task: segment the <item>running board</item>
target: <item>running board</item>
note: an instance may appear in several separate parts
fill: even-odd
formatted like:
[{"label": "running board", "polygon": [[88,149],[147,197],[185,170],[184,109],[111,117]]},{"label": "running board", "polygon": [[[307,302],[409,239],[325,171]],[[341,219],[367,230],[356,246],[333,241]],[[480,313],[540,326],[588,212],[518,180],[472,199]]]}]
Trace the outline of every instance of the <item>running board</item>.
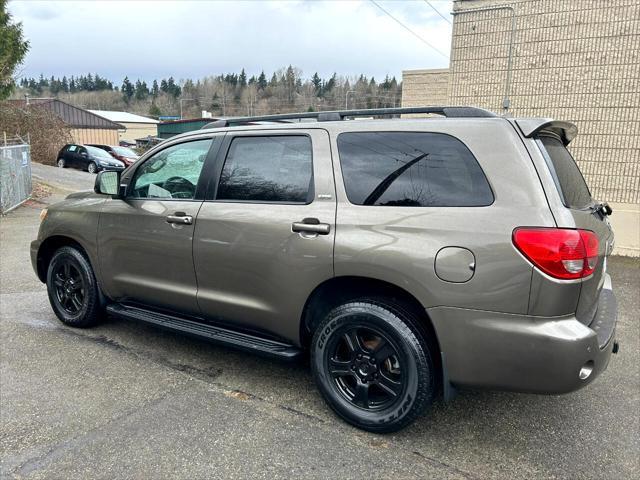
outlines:
[{"label": "running board", "polygon": [[294,360],[302,353],[301,349],[292,345],[221,327],[203,323],[136,307],[116,303],[107,306],[107,312],[113,315],[158,326],[169,330],[183,333],[216,343],[266,356],[279,358],[285,360]]}]

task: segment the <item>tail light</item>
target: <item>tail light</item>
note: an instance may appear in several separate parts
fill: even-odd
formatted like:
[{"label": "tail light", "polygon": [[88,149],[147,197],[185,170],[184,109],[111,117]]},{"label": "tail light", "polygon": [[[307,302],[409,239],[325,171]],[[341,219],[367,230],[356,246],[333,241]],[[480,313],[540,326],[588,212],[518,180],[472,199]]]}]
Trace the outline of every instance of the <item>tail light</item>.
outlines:
[{"label": "tail light", "polygon": [[516,228],[513,233],[513,242],[517,249],[538,268],[552,277],[562,279],[578,279],[591,275],[597,266],[599,241],[595,233],[587,230],[554,228],[525,228]]}]

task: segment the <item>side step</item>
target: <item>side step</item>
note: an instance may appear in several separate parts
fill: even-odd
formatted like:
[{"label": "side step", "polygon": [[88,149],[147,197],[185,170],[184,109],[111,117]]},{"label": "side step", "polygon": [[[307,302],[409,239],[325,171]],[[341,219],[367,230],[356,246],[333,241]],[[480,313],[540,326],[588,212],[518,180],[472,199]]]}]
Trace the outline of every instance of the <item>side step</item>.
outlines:
[{"label": "side step", "polygon": [[107,306],[107,312],[112,315],[156,325],[166,329],[183,333],[224,345],[258,354],[279,358],[285,360],[293,360],[301,355],[302,350],[292,345],[221,327],[202,323],[178,317],[140,308],[116,303]]}]

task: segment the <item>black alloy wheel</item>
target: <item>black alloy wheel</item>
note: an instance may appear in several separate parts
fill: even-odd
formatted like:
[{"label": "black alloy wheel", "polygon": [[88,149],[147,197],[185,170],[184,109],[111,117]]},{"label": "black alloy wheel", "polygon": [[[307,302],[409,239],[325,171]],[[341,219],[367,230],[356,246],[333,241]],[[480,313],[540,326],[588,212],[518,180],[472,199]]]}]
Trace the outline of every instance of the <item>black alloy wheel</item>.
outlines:
[{"label": "black alloy wheel", "polygon": [[341,337],[335,338],[328,347],[327,368],[331,375],[336,387],[343,397],[356,406],[371,411],[380,410],[388,407],[399,399],[404,387],[400,357],[392,341],[381,332],[368,327],[361,326],[348,329]]},{"label": "black alloy wheel", "polygon": [[315,329],[311,345],[311,365],[315,381],[322,395],[334,412],[346,421],[362,429],[379,433],[397,431],[415,420],[432,402],[436,392],[436,378],[430,345],[422,328],[417,327],[423,320],[407,308],[387,298],[365,298],[351,301],[338,306],[331,310]]},{"label": "black alloy wheel", "polygon": [[53,255],[47,269],[47,289],[50,302],[56,316],[66,325],[83,328],[92,326],[99,322],[102,318],[104,298],[100,292],[91,264],[83,251],[73,246],[60,247]]},{"label": "black alloy wheel", "polygon": [[77,267],[69,261],[65,261],[57,264],[53,272],[53,282],[55,289],[56,298],[62,308],[70,315],[77,315],[82,309],[86,301],[86,288],[81,274]]}]

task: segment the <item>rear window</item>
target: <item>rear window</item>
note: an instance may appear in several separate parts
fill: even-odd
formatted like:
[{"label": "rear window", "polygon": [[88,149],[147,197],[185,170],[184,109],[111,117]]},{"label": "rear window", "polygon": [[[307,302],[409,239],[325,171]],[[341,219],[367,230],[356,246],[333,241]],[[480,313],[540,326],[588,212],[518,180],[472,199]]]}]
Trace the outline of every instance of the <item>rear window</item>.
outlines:
[{"label": "rear window", "polygon": [[537,141],[552,175],[557,188],[566,207],[578,209],[586,207],[592,203],[592,198],[590,192],[582,174],[573,158],[561,141],[557,138],[552,136],[545,135],[539,137]]},{"label": "rear window", "polygon": [[103,158],[110,159],[112,158],[110,154],[104,150],[103,150],[99,148],[90,146],[86,146],[87,151],[95,157],[99,158]]},{"label": "rear window", "polygon": [[356,132],[339,134],[337,142],[340,160],[347,195],[351,203],[361,205],[434,207],[484,206],[493,204],[493,195],[486,178],[474,156],[460,140],[446,134],[418,132]]}]

